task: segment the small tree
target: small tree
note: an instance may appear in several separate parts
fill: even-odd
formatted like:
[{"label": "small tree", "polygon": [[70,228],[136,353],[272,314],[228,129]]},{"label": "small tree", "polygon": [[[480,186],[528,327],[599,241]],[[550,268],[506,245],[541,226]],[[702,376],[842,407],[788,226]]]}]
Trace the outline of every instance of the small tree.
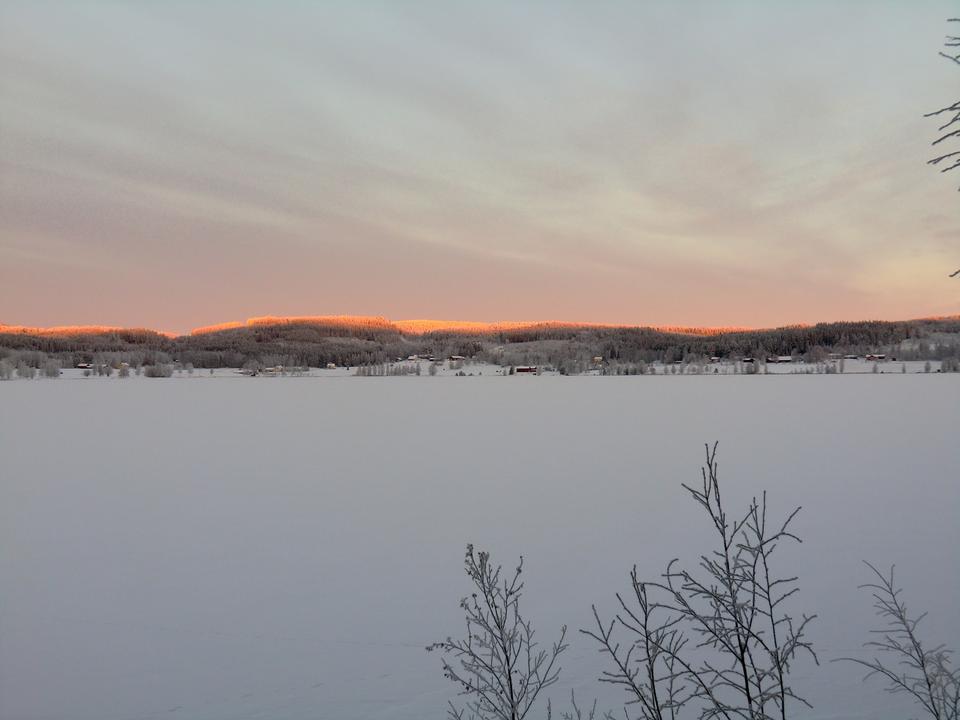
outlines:
[{"label": "small tree", "polygon": [[901,596],[902,589],[896,587],[893,566],[887,576],[869,563],[865,563],[876,577],[876,581],[860,586],[872,591],[876,615],[886,621],[886,627],[873,631],[880,639],[865,643],[865,647],[893,657],[894,661],[888,664],[876,657],[870,660],[846,657],[839,660],[857,663],[869,670],[867,677],[878,675],[887,680],[887,692],[895,694],[905,693],[924,709],[926,715],[937,720],[960,720],[960,670],[951,667],[952,651],[941,644],[928,649],[920,639],[916,631],[926,612],[914,618],[909,617],[906,605]]},{"label": "small tree", "polygon": [[36,369],[22,360],[20,360],[17,365],[17,376],[26,379],[31,379],[35,377],[36,373]]},{"label": "small tree", "polygon": [[[604,672],[601,681],[624,687],[643,720],[674,720],[685,707],[702,719],[785,720],[789,704],[808,704],[789,684],[789,674],[797,655],[806,652],[817,661],[810,643],[803,639],[807,625],[815,616],[802,616],[796,623],[782,605],[797,593],[796,577],[777,577],[772,570],[772,555],[782,541],[801,541],[788,527],[801,508],[795,509],[779,527],[768,524],[766,494],[760,502],[753,498],[743,516],[731,519],[722,505],[717,472],[716,447],[707,446],[702,488],[683,486],[706,512],[719,540],[713,552],[701,556],[697,572],[680,568],[677,560],[670,561],[660,581],[642,582],[635,567],[631,573],[631,593],[626,597],[617,595],[621,611],[610,622],[603,622],[594,606],[595,630],[581,631],[598,641],[601,653],[608,655],[614,669]],[[622,633],[629,635],[626,641],[616,639]]]},{"label": "small tree", "polygon": [[144,376],[150,378],[168,378],[172,376],[173,372],[173,368],[168,364],[159,364],[155,365],[148,365],[144,367]]},{"label": "small tree", "polygon": [[466,636],[462,639],[449,638],[427,647],[428,651],[439,650],[444,654],[443,665],[444,675],[459,686],[461,695],[466,696],[465,708],[458,708],[452,701],[449,705],[448,717],[452,720],[523,720],[534,706],[541,692],[555,683],[559,675],[558,657],[569,647],[565,644],[566,625],[549,651],[538,648],[533,627],[522,615],[519,604],[524,585],[521,578],[523,557],[511,577],[502,576],[501,566],[492,566],[488,552],[475,552],[473,545],[467,545],[464,563],[465,570],[475,590],[459,604],[466,617]]}]

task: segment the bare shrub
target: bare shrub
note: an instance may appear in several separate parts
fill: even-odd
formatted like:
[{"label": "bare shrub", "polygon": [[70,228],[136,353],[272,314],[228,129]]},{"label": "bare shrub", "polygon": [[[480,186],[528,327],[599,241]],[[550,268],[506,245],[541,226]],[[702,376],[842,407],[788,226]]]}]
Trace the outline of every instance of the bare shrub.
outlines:
[{"label": "bare shrub", "polygon": [[722,505],[717,473],[716,446],[707,446],[702,488],[683,486],[706,512],[716,532],[718,545],[711,553],[702,555],[696,571],[682,569],[677,559],[670,561],[660,581],[641,582],[635,566],[631,573],[631,593],[617,596],[621,610],[607,623],[593,607],[596,629],[580,631],[598,641],[601,653],[608,656],[614,668],[603,673],[600,681],[622,686],[645,720],[661,720],[680,717],[680,710],[689,709],[691,717],[760,720],[786,718],[788,705],[810,705],[789,685],[789,673],[798,655],[805,652],[818,661],[810,644],[804,638],[806,626],[816,616],[803,616],[796,622],[782,605],[798,592],[797,577],[778,577],[772,570],[772,555],[782,541],[801,541],[788,527],[801,508],[795,509],[779,526],[768,523],[766,493],[759,502],[754,498],[742,516],[731,519]]},{"label": "bare shrub", "polygon": [[502,576],[501,566],[492,566],[488,552],[475,552],[472,545],[467,545],[464,563],[465,570],[474,588],[470,596],[463,598],[460,604],[466,618],[466,636],[461,639],[448,638],[427,647],[427,651],[440,650],[443,654],[443,670],[446,677],[459,686],[460,694],[466,697],[463,709],[450,702],[448,716],[452,720],[523,720],[534,706],[541,692],[555,683],[559,675],[558,658],[568,647],[565,641],[566,625],[550,650],[539,649],[531,623],[522,616],[519,603],[524,585],[521,579],[523,561],[522,557],[512,576]]},{"label": "bare shrub", "polygon": [[876,581],[859,586],[872,591],[875,613],[886,622],[885,628],[872,631],[879,639],[865,643],[865,647],[892,657],[892,663],[887,663],[876,657],[870,660],[846,657],[839,659],[859,664],[869,670],[867,678],[878,675],[887,681],[886,691],[895,694],[907,694],[924,709],[926,715],[937,720],[958,720],[960,716],[960,670],[951,667],[952,651],[941,644],[931,648],[925,647],[916,630],[927,613],[911,618],[902,597],[902,589],[896,587],[893,566],[887,576],[869,563],[865,563],[876,576]]},{"label": "bare shrub", "polygon": [[159,364],[157,365],[149,365],[144,367],[144,376],[150,378],[168,378],[173,376],[173,368],[167,364]]},{"label": "bare shrub", "polygon": [[26,379],[31,379],[35,377],[36,373],[36,369],[22,360],[18,362],[16,372],[18,377]]},{"label": "bare shrub", "polygon": [[[563,720],[595,720],[597,717],[597,703],[595,699],[589,709],[578,706],[574,692],[572,689],[570,700],[571,706],[571,710],[561,712],[559,717]],[[551,720],[553,713],[551,704],[548,700],[547,709],[547,720]],[[612,714],[608,712],[603,715],[604,720],[614,720]]]}]

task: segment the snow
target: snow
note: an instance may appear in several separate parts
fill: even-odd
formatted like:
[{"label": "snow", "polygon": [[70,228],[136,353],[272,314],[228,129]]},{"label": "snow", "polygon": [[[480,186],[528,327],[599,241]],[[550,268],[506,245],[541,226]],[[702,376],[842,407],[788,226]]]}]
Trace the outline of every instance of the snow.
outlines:
[{"label": "snow", "polygon": [[488,549],[506,566],[525,555],[526,607],[546,643],[565,622],[574,632],[554,699],[562,703],[572,685],[582,699],[599,695],[602,707],[617,708],[621,695],[596,681],[604,660],[575,629],[589,625],[591,602],[608,616],[634,562],[643,576],[654,577],[674,555],[692,561],[706,547],[707,527],[679,483],[697,481],[704,442],[720,440],[720,478],[731,507],[766,489],[777,512],[804,505],[795,528],[806,540],[780,558],[801,577],[800,609],[820,615],[812,630],[822,665],[800,664],[793,683],[815,706],[792,717],[900,719],[910,707],[851,666],[828,660],[856,652],[874,626],[863,559],[896,567],[912,612],[930,611],[923,633],[930,641],[960,646],[960,522],[960,375],[899,373],[899,364],[886,363],[897,374],[687,377],[449,377],[355,378],[344,370],[313,370],[308,377],[246,378],[224,371],[161,379],[86,378],[71,369],[60,379],[0,382],[0,717],[5,720],[179,718],[441,719],[451,691],[426,643],[463,631],[456,601],[468,590],[461,566],[464,543]]}]

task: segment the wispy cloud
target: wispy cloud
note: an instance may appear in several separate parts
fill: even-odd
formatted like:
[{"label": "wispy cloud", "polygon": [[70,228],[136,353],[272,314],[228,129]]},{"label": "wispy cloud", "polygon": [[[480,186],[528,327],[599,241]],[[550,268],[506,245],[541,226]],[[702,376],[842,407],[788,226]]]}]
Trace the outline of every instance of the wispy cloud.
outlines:
[{"label": "wispy cloud", "polygon": [[[181,328],[243,314],[369,312],[395,316],[552,317],[629,322],[764,324],[865,315],[895,317],[926,314],[955,303],[956,289],[935,272],[959,252],[955,190],[923,165],[932,128],[920,117],[955,88],[955,72],[935,58],[949,3],[799,4],[558,3],[458,5],[436,2],[394,4],[118,3],[6,3],[0,10],[0,255],[6,265],[0,299],[7,320],[35,324],[114,322]],[[90,293],[90,283],[123,271],[143,282],[135,296],[122,282]]]}]

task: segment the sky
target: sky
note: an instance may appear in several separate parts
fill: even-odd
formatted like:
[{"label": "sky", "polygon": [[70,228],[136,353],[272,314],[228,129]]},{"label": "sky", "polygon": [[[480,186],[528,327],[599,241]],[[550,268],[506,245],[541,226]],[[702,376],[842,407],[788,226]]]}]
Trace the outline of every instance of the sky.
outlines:
[{"label": "sky", "polygon": [[922,114],[953,102],[960,86],[960,69],[937,56],[955,2],[482,2],[15,2],[0,0],[0,323],[31,325],[101,324],[151,327],[172,331],[259,315],[355,314],[471,320],[557,320],[660,325],[763,326],[845,319],[894,319],[960,313],[960,282],[946,277],[960,265],[960,180],[927,167],[937,123]]}]

